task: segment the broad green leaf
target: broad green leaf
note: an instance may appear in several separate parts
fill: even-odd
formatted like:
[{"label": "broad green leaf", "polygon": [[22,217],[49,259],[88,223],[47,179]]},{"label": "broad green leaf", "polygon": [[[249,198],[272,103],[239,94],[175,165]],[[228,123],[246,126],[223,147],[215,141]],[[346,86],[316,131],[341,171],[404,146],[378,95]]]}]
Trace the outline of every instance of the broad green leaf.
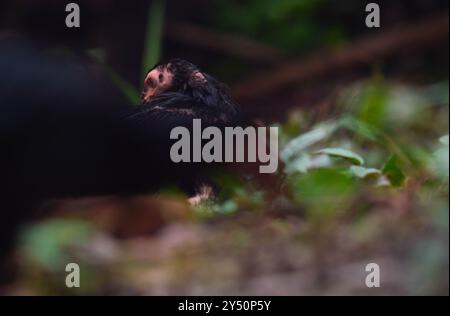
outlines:
[{"label": "broad green leaf", "polygon": [[51,270],[56,270],[61,268],[69,260],[68,255],[65,251],[67,247],[86,241],[92,232],[92,227],[86,222],[78,220],[55,219],[34,225],[25,231],[22,238],[22,243],[24,247],[25,254],[35,262]]},{"label": "broad green leaf", "polygon": [[344,149],[340,148],[326,148],[315,152],[318,154],[325,154],[331,156],[347,159],[358,165],[364,165],[364,159],[359,155],[349,150]]},{"label": "broad green leaf", "polygon": [[328,122],[319,126],[311,131],[301,135],[297,137],[290,141],[280,153],[280,158],[285,162],[295,157],[299,153],[310,146],[328,137],[336,130],[337,126],[336,122]]},{"label": "broad green leaf", "polygon": [[359,178],[365,178],[371,176],[379,176],[381,173],[381,171],[377,169],[373,168],[367,168],[359,166],[351,166],[350,169],[351,173],[355,176]]},{"label": "broad green leaf", "polygon": [[286,163],[285,173],[290,174],[296,172],[305,173],[312,169],[327,167],[331,165],[331,161],[328,155],[322,155],[312,156],[308,154],[302,154],[297,158]]},{"label": "broad green leaf", "polygon": [[397,187],[401,186],[404,182],[405,178],[405,176],[398,163],[397,156],[393,155],[384,166],[382,170],[382,172],[389,180],[392,186]]},{"label": "broad green leaf", "polygon": [[378,140],[380,136],[380,131],[376,128],[354,117],[350,116],[347,116],[340,120],[340,125],[344,128],[355,133],[357,135],[374,142]]}]

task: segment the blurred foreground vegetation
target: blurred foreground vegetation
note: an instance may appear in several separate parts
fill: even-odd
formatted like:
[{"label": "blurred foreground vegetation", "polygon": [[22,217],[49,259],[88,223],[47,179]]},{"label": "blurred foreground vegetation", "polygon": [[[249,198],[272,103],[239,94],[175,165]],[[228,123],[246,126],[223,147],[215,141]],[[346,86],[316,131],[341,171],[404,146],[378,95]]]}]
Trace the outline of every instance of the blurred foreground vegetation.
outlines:
[{"label": "blurred foreground vegetation", "polygon": [[[265,294],[448,294],[449,189],[448,82],[422,86],[411,86],[376,77],[357,82],[340,92],[329,119],[313,123],[314,110],[295,110],[282,125],[280,157],[284,164],[279,172],[280,187],[276,194],[256,188],[252,181],[245,181],[228,173],[216,175],[216,180],[223,189],[217,199],[192,208],[188,207],[183,197],[166,194],[139,197],[124,202],[113,198],[66,201],[57,205],[59,217],[45,220],[28,228],[23,235],[20,251],[22,276],[11,289],[12,293],[34,294]],[[67,261],[80,263],[82,273],[81,288],[74,290],[64,288],[65,268]],[[377,262],[381,268],[381,289],[369,289],[364,286],[365,264]]]},{"label": "blurred foreground vegetation", "polygon": [[[347,61],[344,66],[283,84],[272,94],[261,93],[261,99],[251,106],[252,114],[280,127],[280,165],[276,187],[266,188],[253,179],[226,171],[212,175],[221,189],[218,198],[195,207],[188,206],[187,196],[171,193],[126,198],[104,197],[46,202],[41,213],[53,213],[24,228],[17,251],[18,279],[5,291],[10,294],[172,294],[187,295],[448,294],[449,268],[449,131],[448,35],[446,41],[433,43],[428,50],[420,43],[406,49],[386,49],[385,54],[368,60],[361,66],[352,41],[382,35],[400,23],[406,32],[421,22],[424,15],[448,12],[448,1],[380,1],[383,10],[382,29],[368,30],[364,23],[364,1],[290,0],[258,0],[244,1],[220,0],[172,1],[134,1],[131,7],[125,1],[79,1],[88,14],[83,13],[83,27],[76,31],[58,27],[60,10],[56,2],[40,3],[37,11],[33,1],[6,1],[0,5],[1,25],[19,29],[33,38],[85,53],[107,67],[113,79],[134,106],[138,104],[142,74],[162,58],[184,57],[231,85],[252,74],[270,81],[273,77],[292,78],[297,74],[277,72],[288,61],[294,66],[311,54],[313,59],[305,68],[314,69],[329,65],[320,58],[347,44],[347,54],[336,59]],[[81,265],[81,288],[72,290],[65,287],[65,267],[70,261]],[[370,289],[365,286],[365,266],[373,261],[381,267],[381,289]],[[388,45],[402,39],[389,36]],[[349,63],[348,52],[357,60]]]}]

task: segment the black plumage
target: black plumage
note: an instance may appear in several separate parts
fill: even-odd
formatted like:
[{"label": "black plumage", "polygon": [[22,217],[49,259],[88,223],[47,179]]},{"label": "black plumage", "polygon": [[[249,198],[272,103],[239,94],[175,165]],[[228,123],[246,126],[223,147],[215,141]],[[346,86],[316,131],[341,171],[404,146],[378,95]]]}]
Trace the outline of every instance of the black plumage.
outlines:
[{"label": "black plumage", "polygon": [[[153,135],[152,141],[157,149],[156,153],[150,146],[145,146],[141,149],[147,153],[139,154],[143,157],[152,156],[152,162],[163,167],[156,172],[163,170],[172,170],[162,175],[169,183],[176,184],[190,195],[198,193],[198,187],[202,186],[206,180],[206,171],[214,166],[212,164],[198,163],[176,164],[171,161],[169,156],[170,148],[175,141],[169,139],[170,131],[174,128],[180,126],[187,128],[192,133],[192,125],[193,119],[202,119],[202,128],[213,126],[220,128],[236,126],[242,123],[242,115],[238,106],[229,95],[227,87],[223,84],[191,63],[180,59],[175,59],[166,63],[158,65],[153,69],[167,68],[174,75],[171,84],[167,89],[147,100],[142,97],[140,105],[133,114],[127,118],[133,122],[133,127],[139,130],[139,135]],[[152,149],[152,154],[147,151]]]},{"label": "black plumage", "polygon": [[170,86],[163,92],[146,101],[142,97],[140,106],[134,118],[144,117],[151,118],[154,116],[171,117],[176,120],[182,120],[186,119],[190,121],[194,118],[201,118],[206,125],[229,126],[236,124],[241,117],[239,108],[229,95],[226,86],[191,63],[181,59],[175,59],[163,64],[157,65],[154,69],[166,68],[174,75]]},{"label": "black plumage", "polygon": [[154,192],[166,185],[177,185],[190,194],[195,194],[195,187],[204,174],[205,164],[175,164],[170,160],[169,151],[173,140],[169,139],[170,130],[176,126],[191,126],[193,118],[201,118],[204,126],[213,125],[221,127],[236,125],[240,117],[239,110],[221,83],[192,64],[182,60],[173,60],[154,69],[167,69],[172,79],[169,85],[150,99],[144,99],[140,106],[134,107],[128,103],[111,81],[104,70],[83,59],[66,57],[48,53],[43,49],[22,41],[8,40],[0,42],[0,145],[2,152],[0,159],[1,186],[0,191],[0,204],[2,208],[0,234],[0,252],[6,253],[18,228],[30,215],[37,203],[48,198],[78,197],[97,195],[124,195]]}]

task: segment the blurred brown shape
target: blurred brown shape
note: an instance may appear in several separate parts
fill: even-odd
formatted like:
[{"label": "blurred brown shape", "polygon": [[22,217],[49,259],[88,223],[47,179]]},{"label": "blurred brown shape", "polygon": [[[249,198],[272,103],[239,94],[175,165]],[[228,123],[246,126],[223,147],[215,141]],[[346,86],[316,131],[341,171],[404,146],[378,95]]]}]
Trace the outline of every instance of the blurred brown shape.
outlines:
[{"label": "blurred brown shape", "polygon": [[449,28],[449,17],[447,13],[436,16],[432,16],[421,21],[402,25],[386,31],[377,32],[373,35],[356,41],[330,53],[314,53],[309,57],[294,60],[281,64],[270,72],[266,70],[261,73],[257,73],[235,84],[232,89],[233,96],[240,100],[247,99],[262,98],[295,83],[303,82],[359,65],[366,65],[396,53],[401,49],[410,48],[421,48],[438,43],[443,39],[448,38]]},{"label": "blurred brown shape", "polygon": [[168,24],[166,32],[168,37],[180,42],[205,48],[226,54],[250,60],[253,62],[272,63],[282,59],[284,55],[282,51],[263,43],[261,43],[251,39],[236,35],[221,33],[187,23],[179,22],[173,22]]},{"label": "blurred brown shape", "polygon": [[94,223],[100,230],[105,231],[119,238],[126,238],[149,235],[156,232],[167,224],[177,221],[187,219],[190,210],[186,199],[171,198],[163,196],[149,195],[141,195],[130,197],[95,197],[89,198],[67,199],[53,201],[50,208],[53,213],[61,217],[61,215],[85,218]]}]

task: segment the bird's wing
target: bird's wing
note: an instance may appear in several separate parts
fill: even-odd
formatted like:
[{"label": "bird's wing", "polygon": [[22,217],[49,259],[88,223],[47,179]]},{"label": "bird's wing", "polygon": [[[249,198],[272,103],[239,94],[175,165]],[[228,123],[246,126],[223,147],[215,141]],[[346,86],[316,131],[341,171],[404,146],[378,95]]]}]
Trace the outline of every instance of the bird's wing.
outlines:
[{"label": "bird's wing", "polygon": [[138,123],[147,124],[155,124],[161,127],[168,127],[172,128],[176,126],[192,126],[192,119],[202,119],[202,126],[213,126],[211,125],[224,126],[232,119],[216,109],[211,108],[198,103],[192,97],[182,93],[172,92],[167,92],[156,97],[150,102],[142,105],[132,114],[128,118]]}]

